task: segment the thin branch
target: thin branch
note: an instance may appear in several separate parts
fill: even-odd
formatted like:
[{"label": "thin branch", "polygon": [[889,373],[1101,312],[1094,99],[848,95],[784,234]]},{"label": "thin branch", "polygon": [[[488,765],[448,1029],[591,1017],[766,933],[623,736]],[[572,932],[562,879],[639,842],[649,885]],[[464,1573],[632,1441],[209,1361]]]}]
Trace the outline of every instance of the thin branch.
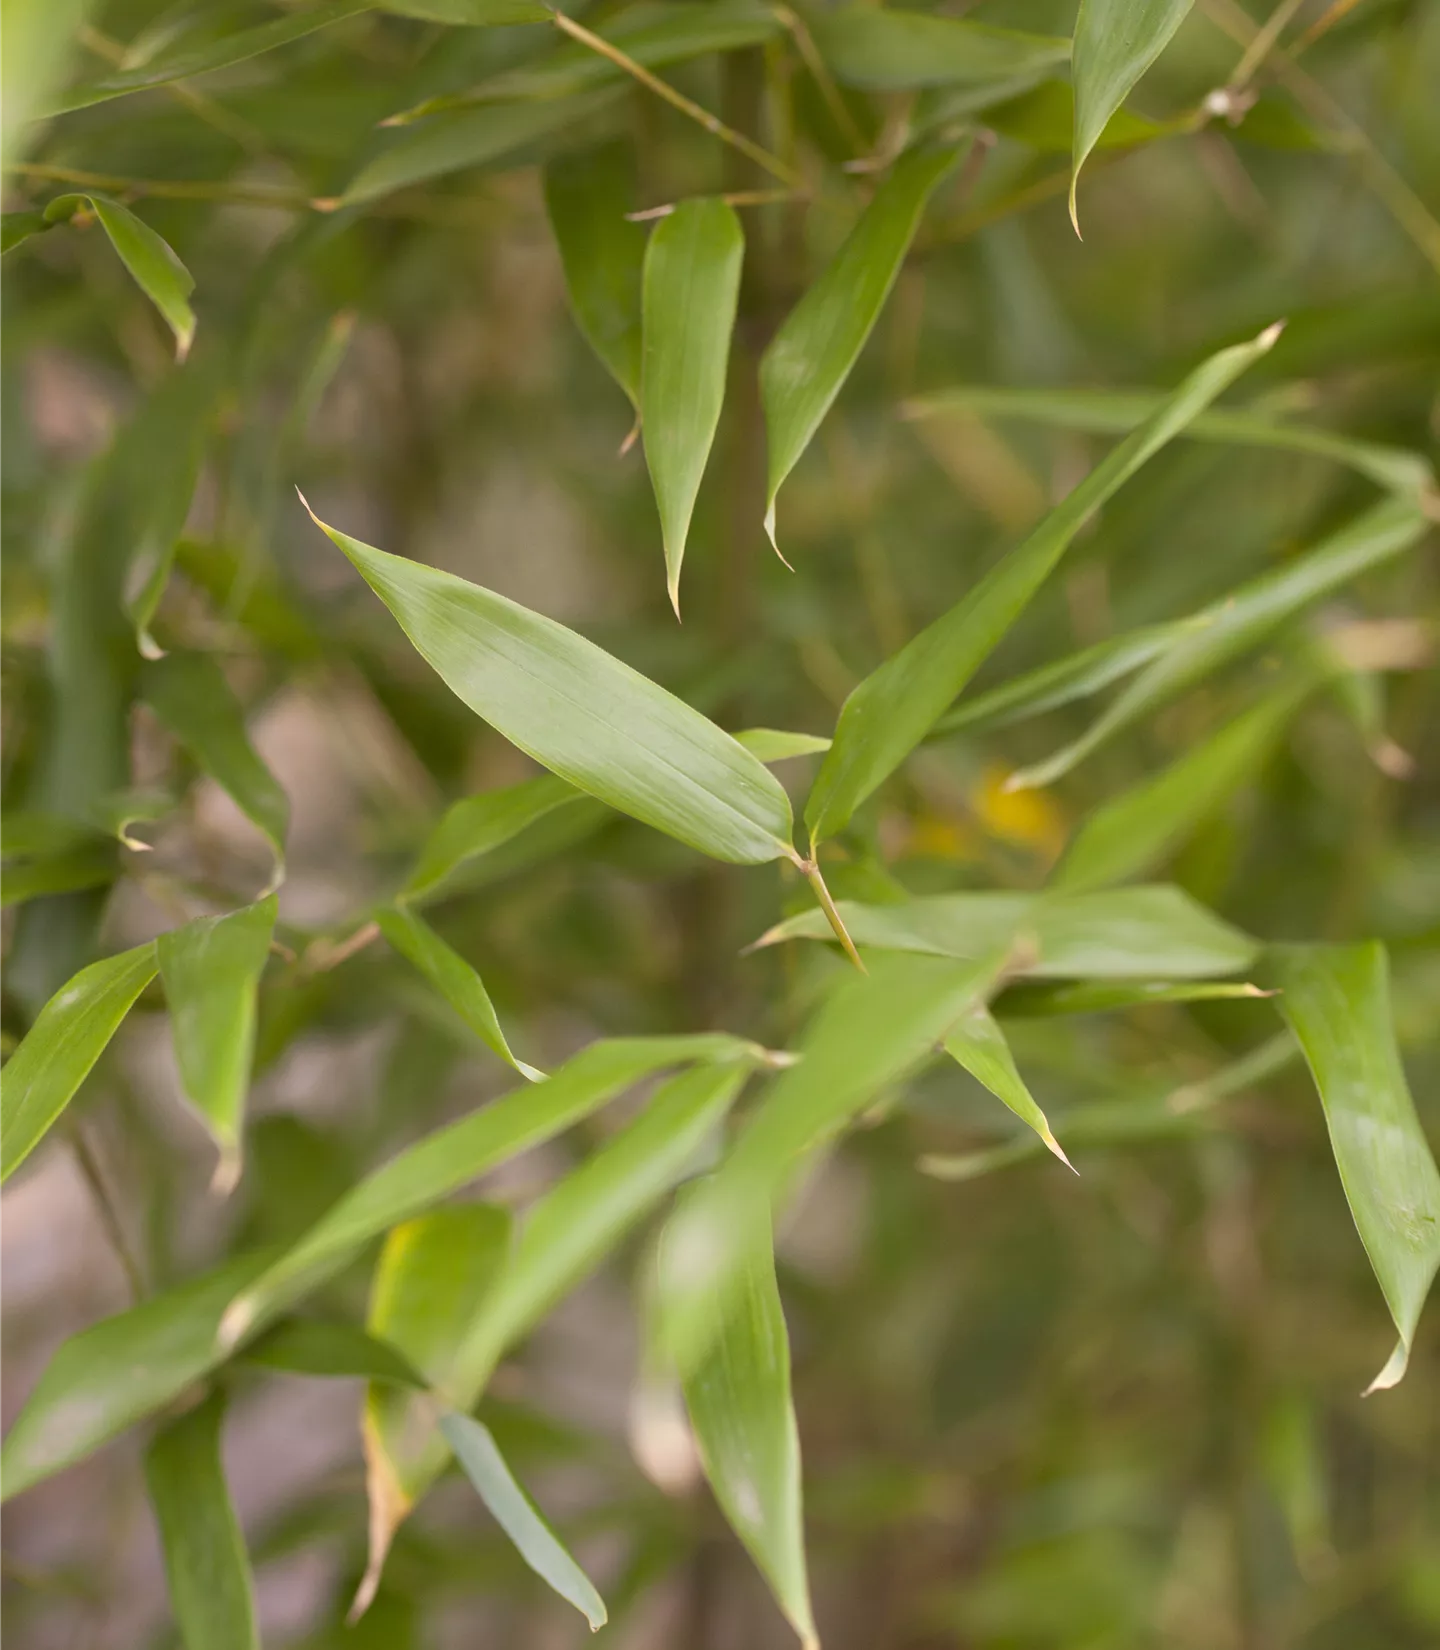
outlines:
[{"label": "thin branch", "polygon": [[105,1182],[103,1172],[86,1138],[82,1125],[77,1122],[69,1127],[70,1142],[79,1169],[108,1242],[124,1274],[133,1303],[137,1304],[145,1298],[148,1291],[142,1270],[131,1248],[118,1213]]},{"label": "thin branch", "polygon": [[1280,0],[1274,11],[1250,42],[1226,85],[1233,94],[1245,89],[1276,44],[1284,29],[1306,0]]},{"label": "thin branch", "polygon": [[868,147],[867,141],[822,58],[804,21],[786,5],[776,4],[770,9],[794,40],[797,50],[815,82],[827,107],[838,126],[858,155],[863,155]]},{"label": "thin branch", "polygon": [[307,211],[311,209],[310,199],[300,191],[256,184],[238,185],[223,181],[195,181],[138,179],[42,163],[6,162],[3,170],[25,177],[124,194],[183,200],[193,200],[268,206]]}]

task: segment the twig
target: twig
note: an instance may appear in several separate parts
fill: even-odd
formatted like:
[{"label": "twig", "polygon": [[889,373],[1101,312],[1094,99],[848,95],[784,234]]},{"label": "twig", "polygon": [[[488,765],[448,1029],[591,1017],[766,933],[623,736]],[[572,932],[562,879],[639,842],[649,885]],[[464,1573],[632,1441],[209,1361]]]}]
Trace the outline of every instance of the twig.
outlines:
[{"label": "twig", "polygon": [[[267,148],[266,140],[259,129],[210,97],[184,82],[170,82],[163,88],[168,95],[191,110],[197,117],[234,141],[252,155],[264,154]],[[90,24],[83,24],[77,35],[79,42],[107,62],[122,69],[132,66],[129,53],[123,45]]]},{"label": "twig", "polygon": [[343,941],[330,945],[322,941],[313,945],[306,954],[303,964],[307,972],[318,973],[330,971],[366,947],[379,937],[381,930],[376,922],[370,921],[363,924]]},{"label": "twig", "polygon": [[[803,192],[789,189],[735,191],[722,194],[718,198],[733,207],[754,207],[805,198]],[[655,220],[671,215],[676,209],[679,202],[670,202],[624,214],[627,221],[638,223]]]},{"label": "twig", "polygon": [[1281,0],[1278,5],[1250,42],[1227,83],[1228,90],[1235,93],[1243,91],[1276,44],[1281,33],[1306,0]]},{"label": "twig", "polygon": [[80,1171],[107,1239],[124,1274],[133,1303],[138,1304],[148,1293],[143,1273],[126,1237],[123,1226],[105,1183],[103,1173],[86,1139],[82,1126],[77,1121],[69,1127],[70,1142]]},{"label": "twig", "polygon": [[794,40],[797,50],[815,82],[830,113],[858,155],[864,153],[868,146],[866,139],[823,60],[804,21],[786,5],[776,4],[770,9]]},{"label": "twig", "polygon": [[41,163],[23,162],[5,162],[4,171],[39,180],[72,184],[82,188],[96,188],[120,194],[145,195],[160,198],[203,200],[310,210],[310,198],[298,191],[255,184],[239,185],[218,181],[208,182],[137,179]]}]

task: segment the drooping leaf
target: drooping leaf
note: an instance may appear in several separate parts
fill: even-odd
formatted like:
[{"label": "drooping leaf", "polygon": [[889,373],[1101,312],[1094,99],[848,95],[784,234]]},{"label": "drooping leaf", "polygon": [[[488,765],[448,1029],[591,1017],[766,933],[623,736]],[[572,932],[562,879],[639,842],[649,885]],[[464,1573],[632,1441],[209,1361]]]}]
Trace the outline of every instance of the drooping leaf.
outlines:
[{"label": "drooping leaf", "polygon": [[[714,1303],[720,1327],[713,1343],[683,1383],[685,1401],[705,1475],[726,1518],[766,1578],[785,1615],[807,1648],[818,1644],[811,1606],[804,1544],[800,1447],[792,1397],[789,1339],[776,1279],[772,1240],[768,1231],[747,1247],[727,1310]],[[662,1270],[669,1229],[661,1240]]]},{"label": "drooping leaf", "polygon": [[544,176],[546,208],[562,262],[571,309],[583,335],[639,413],[641,392],[641,279],[647,236],[641,225],[627,221],[626,213],[635,207],[633,167],[629,147],[616,142],[557,158],[546,167]]},{"label": "drooping leaf", "polygon": [[1125,97],[1163,49],[1188,14],[1192,0],[1081,0],[1075,31],[1071,68],[1075,107],[1070,213],[1078,229],[1075,193],[1081,167]]},{"label": "drooping leaf", "polygon": [[88,207],[95,215],[133,279],[158,310],[175,337],[177,359],[184,360],[192,344],[197,321],[188,299],[196,283],[167,242],[125,206],[107,195],[89,192],[58,196],[45,207],[46,221],[55,222],[70,217],[79,209]]},{"label": "drooping leaf", "polygon": [[1101,806],[1082,823],[1054,876],[1054,887],[1075,891],[1096,888],[1142,875],[1170,856],[1263,765],[1317,677],[1308,671],[1301,679],[1286,683],[1161,771]]},{"label": "drooping leaf", "polygon": [[1346,945],[1286,946],[1275,952],[1275,980],[1282,990],[1276,1004],[1300,1043],[1322,1101],[1335,1159],[1353,1218],[1400,1336],[1394,1352],[1368,1390],[1391,1388],[1404,1376],[1421,1310],[1440,1261],[1440,1176],[1415,1110],[1396,1041],[1390,999],[1388,954],[1379,942]]},{"label": "drooping leaf", "polygon": [[541,1081],[545,1073],[516,1059],[510,1049],[488,993],[478,972],[418,916],[404,907],[394,907],[378,912],[375,919],[388,943],[429,979],[467,1024],[499,1057],[529,1081]]},{"label": "drooping leaf", "polygon": [[[1235,972],[1255,961],[1256,943],[1197,904],[1179,889],[1163,885],[1048,896],[992,891],[935,895],[887,905],[837,901],[842,918],[859,946],[976,959],[997,947],[1023,943],[1011,961],[1011,972],[1039,979],[1201,978]],[[756,944],[764,945],[794,938],[831,939],[833,934],[821,911],[806,911],[775,925]]]},{"label": "drooping leaf", "polygon": [[185,1650],[260,1650],[249,1559],[239,1522],[230,1499],[221,1456],[221,1440],[226,1404],[224,1392],[216,1391],[158,1433],[145,1456],[145,1481],[159,1530],[172,1609]]},{"label": "drooping leaf", "polygon": [[508,1158],[550,1138],[584,1118],[645,1075],[694,1060],[748,1060],[755,1056],[751,1045],[719,1033],[687,1037],[617,1039],[593,1044],[560,1067],[542,1084],[517,1091],[420,1140],[359,1182],[290,1250],[234,1300],[226,1316],[223,1339],[233,1345],[344,1266],[365,1245],[387,1229],[426,1210]]},{"label": "drooping leaf", "polygon": [[1040,36],[916,10],[854,3],[815,12],[808,22],[824,60],[841,83],[872,91],[903,91],[925,87],[981,84],[1018,89],[1067,61],[1071,43],[1064,38]]},{"label": "drooping leaf", "polygon": [[879,189],[840,249],[783,323],[766,350],[760,365],[760,385],[767,430],[768,468],[765,526],[773,544],[776,540],[775,507],[780,486],[798,461],[849,375],[895,283],[930,196],[960,158],[954,147],[931,151],[914,151],[902,158]]},{"label": "drooping leaf", "polygon": [[427,1382],[410,1360],[388,1339],[381,1339],[349,1322],[295,1317],[281,1320],[239,1354],[243,1362],[276,1371],[332,1379],[363,1379],[405,1388],[423,1388]]},{"label": "drooping leaf", "polygon": [[1197,368],[1146,423],[1123,440],[1021,544],[1011,551],[958,604],[917,635],[854,690],[843,707],[832,746],[811,793],[805,816],[814,842],[831,835],[846,824],[857,806],[897,767],[926,734],[1021,613],[1086,522],[1118,488],[1274,342],[1279,330],[1272,327],[1252,342],[1221,351]]},{"label": "drooping leaf", "polygon": [[184,1091],[216,1141],[220,1154],[213,1186],[228,1191],[239,1177],[244,1106],[254,1049],[258,984],[269,954],[277,910],[276,896],[220,917],[200,917],[158,937],[156,954],[169,1009],[177,1062]]},{"label": "drooping leaf", "polygon": [[42,233],[51,227],[43,212],[38,210],[19,210],[0,214],[0,255],[7,254],[33,236]]},{"label": "drooping leaf", "polygon": [[441,1431],[460,1465],[484,1503],[531,1569],[586,1617],[593,1632],[604,1626],[608,1618],[604,1601],[513,1476],[487,1427],[470,1416],[451,1412],[440,1418]]},{"label": "drooping leaf", "polygon": [[678,618],[680,572],[693,509],[720,417],[744,251],[744,236],[736,212],[718,197],[686,200],[654,226],[643,259],[641,409],[644,448],[662,526],[668,592]]},{"label": "drooping leaf", "polygon": [[59,1117],[104,1050],[137,997],[155,975],[157,963],[154,943],[148,943],[89,965],[73,977],[48,1002],[0,1074],[0,1179],[12,1175]]},{"label": "drooping leaf", "polygon": [[745,864],[792,856],[790,803],[782,787],[754,757],[688,705],[566,627],[453,575],[379,551],[317,522],[388,606],[416,647],[456,695],[512,742],[576,787],[716,858]]},{"label": "drooping leaf", "polygon": [[274,872],[263,894],[271,894],[284,878],[285,836],[289,820],[289,799],[250,743],[242,708],[212,655],[176,651],[146,665],[141,678],[143,697],[166,727],[264,835],[274,854]]},{"label": "drooping leaf", "polygon": [[1427,531],[1427,518],[1418,503],[1398,497],[1384,501],[1347,524],[1302,557],[1255,580],[1207,607],[1190,627],[1141,671],[1083,734],[1048,759],[1011,775],[1010,788],[1051,785],[1115,734],[1265,640],[1304,609],[1415,543]]},{"label": "drooping leaf", "polygon": [[57,852],[40,854],[20,860],[7,859],[0,877],[0,907],[18,905],[43,896],[108,885],[119,875],[119,862],[113,843],[92,841],[64,846]]},{"label": "drooping leaf", "polygon": [[0,1449],[0,1495],[11,1497],[82,1459],[136,1421],[164,1407],[213,1368],[223,1355],[217,1346],[217,1330],[226,1304],[264,1269],[272,1255],[250,1253],[229,1260],[216,1269],[74,1335],[58,1348],[31,1393]]},{"label": "drooping leaf", "polygon": [[670,1263],[661,1279],[660,1321],[666,1351],[684,1377],[699,1367],[731,1302],[751,1244],[766,1227],[769,1211],[810,1153],[836,1135],[886,1088],[898,1081],[932,1050],[970,1005],[989,993],[1009,949],[1004,944],[978,960],[959,962],[922,957],[880,958],[872,974],[848,979],[830,995],[803,1036],[798,1064],[782,1072],[749,1120],[721,1168],[673,1220]]},{"label": "drooping leaf", "polygon": [[1019,1073],[1004,1034],[985,1005],[978,1002],[965,1012],[946,1037],[944,1047],[953,1058],[1031,1128],[1050,1151],[1070,1168],[1069,1159],[1055,1137],[1045,1115]]}]

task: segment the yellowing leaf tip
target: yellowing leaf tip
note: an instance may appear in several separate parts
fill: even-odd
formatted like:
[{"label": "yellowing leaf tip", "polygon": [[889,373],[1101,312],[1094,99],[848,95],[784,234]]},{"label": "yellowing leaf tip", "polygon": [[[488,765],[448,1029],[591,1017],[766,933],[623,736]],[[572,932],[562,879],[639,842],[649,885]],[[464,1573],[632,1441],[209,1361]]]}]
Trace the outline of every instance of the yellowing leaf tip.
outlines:
[{"label": "yellowing leaf tip", "polygon": [[1048,1127],[1041,1137],[1047,1148],[1073,1173],[1078,1176],[1079,1172],[1075,1167],[1062,1147]]},{"label": "yellowing leaf tip", "polygon": [[1083,237],[1078,220],[1077,190],[1078,180],[1078,167],[1072,175],[1068,199],[1068,207],[1071,224],[1078,239],[1083,241]]},{"label": "yellowing leaf tip", "polygon": [[1367,1397],[1378,1391],[1388,1390],[1398,1384],[1405,1374],[1408,1365],[1409,1347],[1403,1338],[1397,1344],[1386,1364],[1361,1395]]},{"label": "yellowing leaf tip", "polygon": [[228,1352],[234,1349],[245,1335],[254,1321],[256,1314],[254,1303],[249,1297],[243,1295],[236,1298],[226,1309],[221,1319],[217,1335],[218,1346],[224,1351]]},{"label": "yellowing leaf tip", "polygon": [[779,549],[776,533],[776,513],[775,500],[773,495],[767,507],[764,519],[765,531],[775,553],[788,570],[794,571],[793,566]]}]

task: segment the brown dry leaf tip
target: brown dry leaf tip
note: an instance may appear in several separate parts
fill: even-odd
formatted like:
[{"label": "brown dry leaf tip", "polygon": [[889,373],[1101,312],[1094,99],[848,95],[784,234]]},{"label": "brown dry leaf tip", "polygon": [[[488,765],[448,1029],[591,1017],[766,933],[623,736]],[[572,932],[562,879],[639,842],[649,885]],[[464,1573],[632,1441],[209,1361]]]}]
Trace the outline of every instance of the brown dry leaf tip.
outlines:
[{"label": "brown dry leaf tip", "polygon": [[618,450],[617,457],[623,458],[633,449],[641,433],[641,420],[638,414]]},{"label": "brown dry leaf tip", "polygon": [[1276,997],[1282,994],[1278,988],[1272,989],[1263,988],[1251,982],[1246,982],[1243,988],[1243,995],[1249,998],[1263,999]]},{"label": "brown dry leaf tip", "polygon": [[1413,777],[1416,770],[1416,762],[1413,756],[1396,742],[1388,737],[1379,741],[1369,752],[1377,768],[1389,778],[1399,781],[1407,781]]},{"label": "brown dry leaf tip", "polygon": [[370,1607],[377,1593],[387,1555],[395,1533],[410,1511],[412,1503],[401,1487],[385,1455],[382,1442],[367,1413],[362,1429],[369,1499],[368,1553],[365,1571],[346,1616],[347,1625],[354,1626]]},{"label": "brown dry leaf tip", "polygon": [[226,1198],[233,1192],[241,1177],[242,1161],[238,1150],[233,1145],[222,1148],[208,1187],[209,1195],[220,1198]]},{"label": "brown dry leaf tip", "polygon": [[217,1346],[226,1353],[234,1350],[251,1328],[256,1316],[254,1304],[247,1295],[241,1295],[231,1302],[222,1316],[217,1334]]},{"label": "brown dry leaf tip", "polygon": [[328,214],[338,210],[341,204],[341,197],[315,197],[310,200],[310,207],[315,211]]},{"label": "brown dry leaf tip", "polygon": [[1048,1150],[1078,1177],[1079,1173],[1054,1135],[1048,1127],[1040,1137]]}]

